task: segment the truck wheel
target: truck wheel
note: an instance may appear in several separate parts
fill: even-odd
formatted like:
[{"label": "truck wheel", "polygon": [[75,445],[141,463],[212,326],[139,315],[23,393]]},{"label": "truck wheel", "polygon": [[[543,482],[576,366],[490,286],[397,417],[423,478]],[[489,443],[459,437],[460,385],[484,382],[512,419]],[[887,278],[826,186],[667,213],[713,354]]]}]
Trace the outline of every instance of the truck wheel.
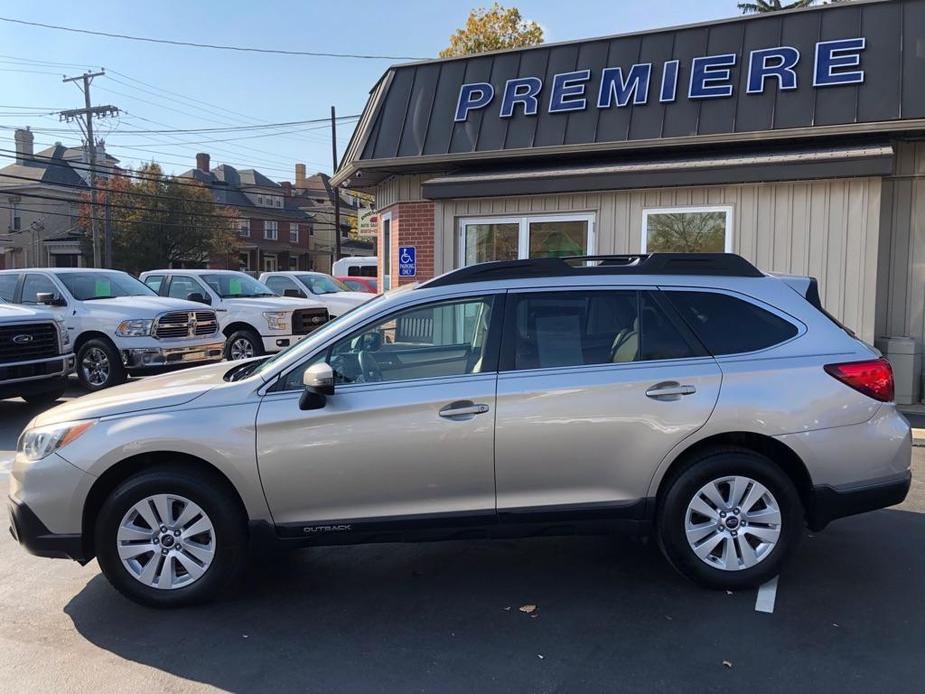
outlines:
[{"label": "truck wheel", "polygon": [[105,340],[95,338],[86,341],[79,349],[77,355],[77,374],[81,384],[88,390],[96,391],[123,383],[125,379],[125,371],[120,356],[112,344]]},{"label": "truck wheel", "polygon": [[64,395],[66,388],[66,378],[57,381],[45,391],[37,392],[22,396],[23,400],[30,405],[38,407],[46,407],[51,405],[60,399]]},{"label": "truck wheel", "polygon": [[250,358],[262,355],[264,352],[262,340],[258,334],[251,330],[244,329],[233,332],[227,339],[225,345],[224,356],[226,360],[231,361]]},{"label": "truck wheel", "polygon": [[771,459],[747,449],[725,448],[706,452],[675,477],[660,500],[656,522],[659,543],[663,553],[678,571],[699,584],[709,588],[732,590],[757,586],[776,576],[797,545],[803,533],[804,513],[795,485]]},{"label": "truck wheel", "polygon": [[247,553],[246,521],[238,501],[227,487],[209,476],[175,466],[157,466],[129,478],[116,488],[101,506],[95,529],[95,546],[99,564],[105,576],[116,589],[135,602],[154,607],[176,607],[200,603],[213,599],[238,578],[246,563]]}]

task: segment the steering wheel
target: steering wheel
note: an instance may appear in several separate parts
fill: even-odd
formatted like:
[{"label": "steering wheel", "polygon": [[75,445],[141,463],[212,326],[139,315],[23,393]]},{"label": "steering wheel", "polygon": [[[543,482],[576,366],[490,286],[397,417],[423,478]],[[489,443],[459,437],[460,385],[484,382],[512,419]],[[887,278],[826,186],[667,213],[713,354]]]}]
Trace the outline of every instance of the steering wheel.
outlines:
[{"label": "steering wheel", "polygon": [[372,352],[365,350],[359,352],[358,357],[359,363],[362,373],[364,383],[379,382],[383,380],[382,371]]}]

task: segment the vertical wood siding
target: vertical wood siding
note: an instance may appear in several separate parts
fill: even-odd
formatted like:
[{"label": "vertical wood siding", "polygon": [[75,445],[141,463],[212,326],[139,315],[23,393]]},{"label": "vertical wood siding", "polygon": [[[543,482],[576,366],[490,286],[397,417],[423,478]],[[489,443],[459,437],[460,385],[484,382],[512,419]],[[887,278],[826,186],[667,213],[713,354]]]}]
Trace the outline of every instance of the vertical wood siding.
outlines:
[{"label": "vertical wood siding", "polygon": [[[866,340],[872,341],[875,335],[879,233],[881,218],[881,178],[871,178],[634,190],[596,193],[486,198],[437,201],[435,217],[435,250],[437,274],[456,266],[457,226],[461,217],[562,212],[592,212],[596,214],[597,253],[639,253],[641,248],[643,208],[713,205],[730,205],[733,209],[733,249],[765,271],[817,276],[823,301],[827,309]],[[918,291],[918,302],[905,310],[915,312],[918,335],[924,335],[925,293],[925,205],[919,205],[917,219],[910,207],[912,196],[911,189],[902,212],[914,219],[920,240],[913,250],[918,261],[915,280]],[[898,252],[905,261],[902,248],[890,250],[895,263]],[[905,298],[907,292],[904,285],[892,292]],[[899,318],[904,308],[897,305],[890,310]],[[912,281],[912,266],[900,273]],[[420,191],[419,179],[408,184]],[[917,165],[925,167],[925,150]],[[925,173],[917,185],[925,190]]]}]

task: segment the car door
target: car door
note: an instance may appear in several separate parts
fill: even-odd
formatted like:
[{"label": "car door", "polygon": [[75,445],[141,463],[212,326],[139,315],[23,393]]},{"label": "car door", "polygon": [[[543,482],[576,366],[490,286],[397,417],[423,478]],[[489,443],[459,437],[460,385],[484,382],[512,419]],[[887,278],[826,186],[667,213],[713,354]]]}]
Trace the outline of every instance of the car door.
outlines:
[{"label": "car door", "polygon": [[[496,368],[504,296],[490,294],[429,303],[400,310],[374,320],[327,346],[281,378],[262,399],[257,416],[257,452],[261,479],[275,521],[282,531],[298,536],[331,528],[353,531],[399,529],[406,526],[479,525],[496,521],[493,444]],[[321,409],[304,411],[299,408],[304,368],[320,361],[329,362],[336,374],[336,390]]]},{"label": "car door", "polygon": [[720,368],[655,291],[632,287],[624,289],[565,289],[509,293],[496,404],[496,465],[498,510],[501,521],[523,521],[548,516],[551,511],[605,518],[636,517],[642,512],[650,480],[660,461],[676,443],[706,423],[717,399],[721,380]]},{"label": "car door", "polygon": [[[67,293],[48,274],[37,272],[26,272],[23,278],[20,295],[19,303],[41,308],[50,311],[63,321],[72,339],[75,337],[76,325],[74,318],[74,310],[70,305]],[[48,293],[65,302],[63,305],[50,305],[40,303],[37,296],[42,293]]]}]

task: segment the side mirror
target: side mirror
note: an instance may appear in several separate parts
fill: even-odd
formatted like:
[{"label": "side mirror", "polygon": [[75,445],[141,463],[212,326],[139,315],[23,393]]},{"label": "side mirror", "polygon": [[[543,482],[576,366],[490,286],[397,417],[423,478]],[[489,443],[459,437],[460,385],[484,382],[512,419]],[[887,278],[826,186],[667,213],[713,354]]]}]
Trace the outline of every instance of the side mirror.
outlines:
[{"label": "side mirror", "polygon": [[198,292],[192,292],[187,295],[187,300],[200,303],[207,304],[211,304],[211,299]]},{"label": "side mirror", "polygon": [[318,363],[309,367],[303,374],[303,384],[305,388],[300,399],[299,405],[302,410],[322,409],[326,403],[326,397],[334,394],[334,371],[328,363]]},{"label": "side mirror", "polygon": [[37,303],[45,305],[61,307],[67,305],[66,300],[50,292],[41,292],[36,294]]},{"label": "side mirror", "polygon": [[305,298],[305,294],[299,290],[290,288],[284,290],[283,295],[285,297],[301,298]]}]

